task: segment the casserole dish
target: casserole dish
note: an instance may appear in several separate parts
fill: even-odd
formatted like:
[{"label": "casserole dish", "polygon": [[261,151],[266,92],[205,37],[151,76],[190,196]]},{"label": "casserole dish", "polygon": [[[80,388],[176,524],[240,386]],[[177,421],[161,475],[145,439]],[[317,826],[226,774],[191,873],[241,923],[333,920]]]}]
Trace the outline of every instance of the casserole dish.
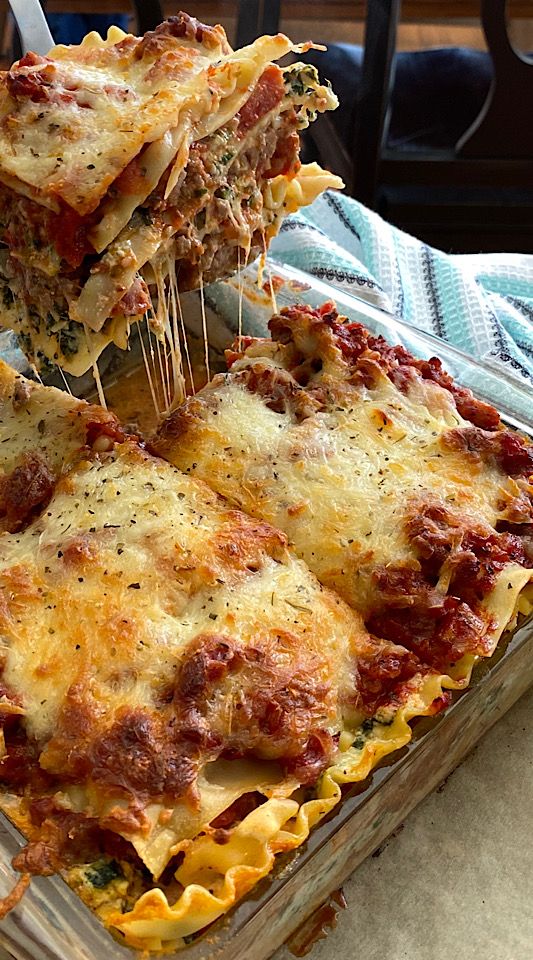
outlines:
[{"label": "casserole dish", "polygon": [[[356,865],[383,840],[416,803],[454,767],[486,728],[521,694],[531,680],[531,634],[524,624],[517,631],[505,650],[480,669],[470,690],[459,696],[439,721],[417,723],[413,742],[399,754],[393,755],[391,764],[376,771],[371,782],[347,788],[343,803],[314,831],[307,845],[278,863],[270,879],[262,882],[250,897],[188,948],[187,955],[199,958],[250,955],[267,958],[284,939]],[[496,404],[512,424],[526,431],[527,391],[518,383],[507,383],[487,365],[474,363],[440,342],[404,327],[371,306],[295,273],[273,266],[278,304],[304,300],[314,306],[333,296],[349,320],[362,320],[367,327],[396,343],[401,342],[423,359],[438,352],[453,375],[464,385],[472,387],[478,395]],[[7,918],[1,934],[6,947],[14,957],[71,957],[128,956],[128,951],[113,942],[60,881],[38,881],[22,905]],[[207,292],[206,299],[212,311],[209,321],[211,346],[223,346],[231,339],[227,327],[239,312],[240,288],[236,280]],[[247,280],[242,295],[243,331],[261,334],[262,311],[271,312],[270,298]],[[193,333],[197,327],[193,302],[187,303],[186,314]],[[7,829],[6,846],[16,844],[16,833]],[[114,377],[110,365],[108,383]]]}]

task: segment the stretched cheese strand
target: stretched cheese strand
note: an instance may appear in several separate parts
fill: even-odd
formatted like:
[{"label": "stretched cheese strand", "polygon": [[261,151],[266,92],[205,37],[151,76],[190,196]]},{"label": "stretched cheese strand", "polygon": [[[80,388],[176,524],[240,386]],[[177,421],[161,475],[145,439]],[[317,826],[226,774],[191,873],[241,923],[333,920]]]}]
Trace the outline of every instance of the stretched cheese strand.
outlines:
[{"label": "stretched cheese strand", "polygon": [[186,362],[192,393],[194,395],[196,391],[195,387],[193,370],[190,357],[187,334],[179,292],[176,275],[175,266],[175,261],[171,258],[168,259],[169,273],[169,282],[173,300],[177,308],[179,324],[179,330],[175,338],[179,341],[179,335],[180,331],[183,342]]},{"label": "stretched cheese strand", "polygon": [[267,246],[265,234],[263,230],[262,234],[263,250],[263,263],[268,275],[268,283],[273,313],[277,314],[278,311],[271,269],[267,261]]},{"label": "stretched cheese strand", "polygon": [[158,263],[155,270],[157,294],[156,327],[161,331],[161,336],[156,339],[156,348],[164,393],[166,409],[170,409],[171,403],[172,392],[170,384],[170,376],[165,338],[169,340],[168,331],[168,306],[166,301],[165,282],[162,269]]},{"label": "stretched cheese strand", "polygon": [[240,350],[242,346],[242,319],[243,297],[243,278],[241,270],[241,249],[238,245],[238,281],[239,285],[238,292],[238,349]]},{"label": "stretched cheese strand", "polygon": [[186,394],[186,388],[178,325],[177,294],[177,287],[173,260],[169,257],[166,267],[168,279],[168,308],[167,312],[170,319],[167,334],[171,356],[174,384],[172,401],[173,405],[182,402]]},{"label": "stretched cheese strand", "polygon": [[136,322],[143,360],[144,367],[148,382],[151,396],[155,412],[159,421],[161,413],[157,398],[153,380],[143,339],[141,324],[137,318]]},{"label": "stretched cheese strand", "polygon": [[[100,404],[105,409],[107,409],[107,405],[104,391],[98,367],[97,359],[94,359],[91,364],[93,376],[97,390]],[[84,334],[86,339],[89,356],[94,353],[90,338],[90,334],[86,326],[84,324]]]},{"label": "stretched cheese strand", "polygon": [[207,382],[209,382],[210,378],[209,351],[208,333],[205,306],[203,276],[201,273],[200,278],[200,297],[202,321],[202,328],[204,348],[204,358]]}]

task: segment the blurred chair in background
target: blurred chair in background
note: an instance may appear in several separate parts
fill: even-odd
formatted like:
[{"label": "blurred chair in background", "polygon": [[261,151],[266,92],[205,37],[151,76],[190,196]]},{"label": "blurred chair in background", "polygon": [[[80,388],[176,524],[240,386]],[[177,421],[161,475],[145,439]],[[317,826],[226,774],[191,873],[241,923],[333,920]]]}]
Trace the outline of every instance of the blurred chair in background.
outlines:
[{"label": "blurred chair in background", "polygon": [[[447,48],[396,54],[395,46],[400,7],[399,0],[372,0],[367,12],[365,49],[363,56],[357,49],[335,45],[325,54],[313,52],[311,58],[332,81],[344,103],[342,116],[331,120],[342,151],[344,172],[351,193],[408,231],[446,250],[466,251],[507,249],[533,253],[533,128],[529,119],[533,106],[533,64],[511,46],[506,18],[506,0],[481,0],[481,18],[489,53],[459,48]],[[316,131],[315,144],[324,161],[332,162],[331,128]]]},{"label": "blurred chair in background", "polygon": [[278,32],[281,12],[281,0],[239,0],[238,7],[238,20],[236,34],[236,46],[240,47],[249,44],[256,37],[263,34],[274,34]]},{"label": "blurred chair in background", "polygon": [[[311,51],[308,57],[332,83],[341,103],[339,110],[313,126],[312,147],[322,162],[342,175],[351,194],[413,234],[446,250],[465,251],[508,249],[533,253],[533,126],[530,119],[533,108],[533,63],[512,48],[505,13],[533,17],[533,3],[501,0],[424,0],[371,0],[365,5],[353,3],[365,17],[365,47],[332,43],[326,53]],[[489,52],[452,47],[397,53],[397,34],[400,15],[404,9],[412,19],[419,8],[420,16],[451,17],[480,15]],[[335,10],[347,17],[348,3],[307,1],[309,12]],[[282,15],[296,9],[303,15],[305,5],[287,0],[276,4]],[[241,0],[241,7],[249,2],[259,19],[256,28],[261,32],[261,0]]]},{"label": "blurred chair in background", "polygon": [[[245,45],[262,33],[276,33],[282,16],[299,17],[313,23],[312,33],[320,41],[320,26],[329,16],[347,19],[358,15],[365,18],[365,46],[334,42],[326,52],[312,51],[307,56],[332,83],[341,101],[338,112],[318,120],[307,140],[307,159],[315,156],[344,178],[350,193],[400,226],[443,249],[460,251],[501,249],[533,251],[533,126],[530,119],[533,107],[533,63],[513,48],[508,36],[506,13],[533,17],[533,0],[440,0],[350,0],[233,0],[197,0],[190,12],[210,22],[228,18],[235,27],[235,45]],[[165,0],[43,0],[51,28],[58,42],[77,42],[89,28],[105,33],[110,21],[142,32],[152,28],[181,5]],[[418,13],[435,18],[480,16],[489,52],[457,46],[398,53],[397,34],[401,12],[413,20]],[[8,4],[0,0],[0,15]]]},{"label": "blurred chair in background", "polygon": [[102,13],[98,14],[90,13],[54,13],[46,11],[46,3],[44,5],[50,29],[56,43],[61,44],[79,44],[84,36],[91,31],[96,31],[105,37],[110,26],[115,25],[121,27],[124,31],[128,31],[130,27],[130,16],[126,13],[115,12],[108,14]]}]

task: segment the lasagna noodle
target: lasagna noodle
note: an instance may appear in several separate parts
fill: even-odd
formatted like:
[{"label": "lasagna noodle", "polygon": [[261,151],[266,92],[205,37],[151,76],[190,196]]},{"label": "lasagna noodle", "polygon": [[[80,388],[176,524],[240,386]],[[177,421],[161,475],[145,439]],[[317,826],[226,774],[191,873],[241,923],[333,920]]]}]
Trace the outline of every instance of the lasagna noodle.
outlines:
[{"label": "lasagna noodle", "polygon": [[[56,364],[76,377],[91,367],[107,344],[127,347],[131,320],[145,315],[150,299],[142,271],[173,255],[182,266],[181,289],[214,280],[237,269],[240,248],[256,255],[278,230],[283,216],[312,200],[327,187],[342,187],[342,181],[313,164],[302,168],[298,159],[297,135],[319,111],[336,108],[337,101],[328,85],[321,85],[313,66],[298,63],[282,70],[271,62],[290,52],[304,51],[310,44],[295,46],[283,35],[261,37],[241,50],[231,51],[222,28],[210,28],[181,13],[141,39],[112,30],[106,42],[93,33],[77,47],[56,47],[46,59],[29,53],[0,81],[0,111],[4,133],[0,135],[0,182],[4,184],[2,238],[6,245],[0,270],[2,324],[14,330],[24,351],[36,367]],[[264,154],[232,176],[231,166],[262,138]],[[276,171],[267,167],[280,149]]]},{"label": "lasagna noodle", "polygon": [[[113,343],[122,350],[127,350],[131,324],[131,318],[120,315],[115,316],[107,322],[104,330],[95,332],[81,325],[76,336],[76,348],[74,352],[62,353],[61,348],[65,346],[65,340],[59,323],[57,331],[47,329],[40,324],[37,330],[29,319],[28,313],[19,301],[10,299],[2,308],[2,321],[0,325],[12,330],[20,339],[21,346],[24,348],[29,328],[31,330],[33,359],[45,357],[52,364],[60,363],[62,369],[73,376],[80,377],[94,366],[105,349]],[[7,287],[0,274],[0,298],[7,295]],[[66,335],[67,344],[71,342],[72,332],[68,329]]]},{"label": "lasagna noodle", "polygon": [[[107,250],[101,262],[102,268],[91,274],[83,288],[79,297],[71,306],[71,317],[79,323],[85,323],[93,330],[99,331],[114,307],[123,294],[123,290],[130,287],[139,271],[150,261],[154,260],[161,246],[167,248],[169,239],[180,228],[164,222],[142,227],[135,216]],[[279,176],[266,184],[264,203],[266,209],[274,212],[275,216],[266,232],[268,241],[277,233],[283,216],[313,202],[325,189],[342,187],[342,181],[334,175],[322,170],[316,163],[302,165],[292,180]],[[126,264],[118,274],[114,267],[119,262]],[[247,246],[248,238],[242,237],[242,247]]]},{"label": "lasagna noodle", "polygon": [[148,146],[142,157],[143,169],[142,189],[122,195],[105,203],[102,219],[90,232],[89,238],[97,253],[102,253],[129,222],[134,212],[156,187],[169,165],[178,157],[181,170],[185,166],[188,156],[188,146],[189,124],[184,122],[179,126],[175,127],[164,134],[163,138]]},{"label": "lasagna noodle", "polygon": [[[183,855],[175,877],[183,892],[170,904],[162,888],[146,892],[129,912],[118,911],[104,901],[100,913],[107,924],[123,932],[130,944],[150,948],[191,935],[226,910],[271,868],[276,854],[301,844],[311,827],[340,800],[340,783],[363,778],[380,758],[410,740],[409,717],[434,713],[443,703],[442,677],[433,671],[416,672],[406,651],[368,635],[361,621],[337,596],[323,589],[301,561],[288,551],[283,534],[228,507],[206,486],[144,451],[135,438],[128,439],[113,415],[50,388],[31,384],[2,364],[0,371],[1,412],[0,539],[0,614],[5,656],[2,677],[7,705],[17,707],[28,743],[38,750],[38,774],[52,779],[32,797],[32,776],[18,799],[12,792],[2,800],[2,808],[37,841],[38,831],[30,816],[28,802],[47,800],[61,817],[88,817],[128,839],[156,879],[175,855]],[[265,801],[228,830],[221,845],[210,823],[239,797],[257,791]],[[391,673],[376,694],[375,679],[364,685],[365,670],[379,676],[390,658],[408,669]],[[193,795],[160,786],[190,772]],[[182,724],[185,748],[169,737],[175,723]],[[10,734],[6,729],[6,753],[0,763],[0,780],[6,777],[4,760],[10,756]],[[311,788],[319,780],[312,801],[301,796],[299,784]],[[236,761],[222,757],[223,749],[247,755]]]},{"label": "lasagna noodle", "polygon": [[126,225],[136,207],[146,200],[176,156],[177,161],[172,170],[172,177],[167,188],[167,196],[175,184],[177,176],[185,166],[187,155],[187,146],[194,141],[205,138],[227,123],[241,108],[267,64],[291,51],[299,50],[285,36],[280,36],[258,38],[253,44],[226,57],[209,72],[210,89],[215,90],[220,100],[216,111],[211,110],[206,117],[205,102],[201,101],[195,108],[190,105],[182,109],[184,119],[174,129],[167,131],[162,139],[151,145],[143,156],[143,164],[146,169],[142,190],[137,193],[118,197],[108,202],[99,223],[89,234],[97,252],[102,252]]},{"label": "lasagna noodle", "polygon": [[[139,38],[127,35],[111,43],[101,41],[95,34],[78,46],[53,48],[48,59],[31,57],[5,78],[1,93],[0,115],[4,121],[0,138],[0,179],[5,174],[29,187],[35,201],[62,200],[82,216],[95,209],[112,182],[137,154],[143,144],[158,140],[174,125],[181,111],[191,108],[210,110],[214,99],[209,90],[209,68],[229,52],[222,29],[209,31],[209,40],[198,44],[162,31]],[[58,161],[58,143],[62,146]]]},{"label": "lasagna noodle", "polygon": [[[421,657],[444,671],[459,659],[468,678],[473,656],[490,655],[504,630],[514,622],[520,595],[532,577],[527,552],[532,513],[528,477],[533,459],[525,441],[501,427],[496,412],[468,397],[461,407],[452,391],[421,375],[416,366],[386,360],[393,349],[376,341],[356,355],[361,327],[342,323],[331,304],[320,312],[298,307],[271,321],[277,341],[252,341],[242,356],[231,352],[231,372],[218,376],[194,398],[190,398],[161,425],[155,449],[191,475],[207,478],[214,489],[255,517],[267,520],[285,532],[294,548],[324,584],[335,589],[379,633],[387,629]],[[505,459],[490,455],[490,445],[508,444],[523,461],[525,471],[521,477],[505,470]],[[494,433],[475,426],[463,415],[467,401],[478,415],[493,420]],[[489,444],[484,456],[475,453],[475,442]]]}]

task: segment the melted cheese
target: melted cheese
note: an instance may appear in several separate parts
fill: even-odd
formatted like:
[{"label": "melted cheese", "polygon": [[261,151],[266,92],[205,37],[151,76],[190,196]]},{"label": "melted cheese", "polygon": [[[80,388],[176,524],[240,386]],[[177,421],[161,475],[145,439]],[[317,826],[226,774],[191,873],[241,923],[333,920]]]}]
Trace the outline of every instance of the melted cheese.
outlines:
[{"label": "melted cheese", "polygon": [[[0,177],[11,201],[4,236],[7,246],[0,274],[0,324],[15,331],[32,364],[45,369],[48,361],[77,376],[89,369],[110,342],[126,350],[132,317],[140,319],[146,311],[147,293],[141,273],[151,276],[153,264],[173,254],[173,236],[179,232],[175,255],[193,266],[204,252],[209,269],[211,247],[236,240],[249,251],[254,233],[261,228],[268,241],[277,233],[283,215],[313,200],[324,188],[343,186],[340,180],[312,165],[300,168],[296,161],[288,172],[271,180],[262,175],[254,191],[245,175],[236,185],[235,212],[228,206],[227,229],[214,200],[209,217],[200,198],[211,191],[197,184],[206,176],[215,198],[227,185],[225,136],[236,141],[229,155],[235,162],[259,141],[269,123],[276,132],[276,116],[291,114],[294,131],[303,129],[317,112],[335,108],[338,102],[328,86],[321,85],[314,68],[298,63],[277,76],[282,88],[269,100],[267,71],[266,111],[241,139],[237,134],[237,121],[229,132],[227,126],[251,97],[268,64],[290,52],[304,51],[310,45],[296,46],[284,35],[264,36],[238,51],[231,50],[222,27],[208,27],[181,13],[139,39],[112,29],[106,41],[93,32],[78,46],[54,48],[46,59],[29,53],[0,79]],[[185,178],[184,199],[179,194],[193,144],[207,140],[198,174],[193,160],[190,184]],[[59,222],[50,212],[65,218],[65,237],[73,244],[70,251],[58,236]],[[223,255],[209,280],[233,268]],[[253,192],[255,215],[240,209]],[[29,198],[43,207],[41,224],[37,209],[22,198]],[[12,219],[26,225],[22,231],[9,224]],[[209,141],[222,128],[219,143]],[[78,327],[86,327],[92,334],[87,338]],[[120,311],[119,303],[125,296],[127,305]],[[192,270],[190,283],[199,282]],[[92,249],[101,256],[88,258]]]},{"label": "melted cheese", "polygon": [[[380,590],[374,578],[375,569],[397,565],[419,570],[418,555],[406,532],[406,521],[433,498],[473,525],[481,521],[492,531],[503,512],[502,498],[516,485],[496,464],[476,463],[462,452],[444,448],[441,437],[447,430],[468,425],[458,413],[451,393],[430,382],[415,382],[405,395],[382,373],[373,389],[342,384],[334,366],[327,366],[315,379],[332,392],[325,408],[299,422],[290,408],[283,412],[272,410],[265,399],[239,382],[239,374],[258,361],[275,374],[282,365],[282,348],[260,342],[235,363],[230,374],[218,377],[195,399],[187,401],[178,439],[163,425],[157,451],[191,475],[207,479],[212,487],[250,514],[269,521],[287,534],[291,544],[322,582],[333,588],[365,618],[379,606]],[[519,593],[531,578],[531,570],[510,563],[501,574],[500,583],[512,582],[512,590],[498,589],[485,604],[495,617],[488,629],[492,648],[512,617]]]},{"label": "melted cheese", "polygon": [[[302,844],[313,825],[340,800],[340,783],[364,778],[379,759],[410,740],[409,718],[431,712],[444,684],[458,685],[436,674],[415,675],[363,729],[355,695],[358,659],[382,648],[338,596],[323,589],[301,560],[287,549],[283,534],[232,509],[205,485],[143,451],[134,440],[114,444],[107,433],[96,439],[92,450],[85,446],[88,422],[109,422],[110,415],[49,388],[29,384],[3,366],[0,370],[0,458],[5,477],[23,454],[37,450],[53,464],[58,479],[50,501],[21,532],[0,534],[0,622],[4,684],[22,703],[25,731],[40,747],[40,766],[55,777],[54,802],[65,810],[98,818],[129,839],[155,878],[174,854],[184,855],[175,877],[184,891],[171,903],[161,889],[148,890],[125,912],[114,907],[119,889],[114,885],[94,903],[105,922],[121,931],[133,947],[156,948],[182,939],[215,919],[271,870],[276,855]],[[306,709],[313,709],[313,691],[319,691],[320,729],[340,742],[334,765],[324,773],[311,799],[302,804],[298,777],[282,773],[285,747],[281,735],[261,733],[253,759],[226,760],[207,756],[198,770],[196,806],[181,798],[169,807],[157,795],[144,800],[142,824],[135,830],[126,818],[129,800],[106,790],[90,772],[77,784],[64,777],[72,752],[109,734],[125,715],[138,711],[146,722],[158,723],[183,664],[202,645],[221,638],[252,658],[250,671],[221,672],[199,703],[221,744],[247,742],[255,717],[240,713],[250,696],[272,698],[276,681],[287,691],[291,744],[305,735]],[[241,795],[259,790],[266,801],[230,830],[221,846],[210,823]],[[24,800],[5,797],[0,804],[24,829],[32,830]],[[120,782],[122,753],[116,753],[116,773]],[[79,711],[89,710],[90,724],[81,723]],[[80,870],[74,867],[71,881],[79,887]],[[61,748],[66,729],[68,749]]]},{"label": "melted cheese", "polygon": [[17,73],[30,81],[42,72],[50,86],[49,96],[36,101],[26,96],[14,100],[10,95],[5,73],[0,91],[0,179],[4,173],[30,188],[35,200],[59,198],[82,214],[94,210],[112,182],[138,152],[143,144],[160,139],[175,123],[181,111],[200,104],[202,113],[212,109],[213,98],[209,86],[209,67],[223,56],[227,48],[222,30],[211,48],[201,44],[196,46],[168,34],[160,36],[157,43],[128,36],[113,44],[97,41],[93,33],[90,42],[71,47],[58,47],[51,51],[51,62],[17,68]]},{"label": "melted cheese", "polygon": [[86,443],[87,422],[101,415],[100,408],[96,408],[85,402],[76,400],[61,390],[50,387],[45,390],[16,372],[4,362],[0,360],[0,476],[9,474],[20,461],[21,456],[30,451],[40,453],[54,473],[59,473],[65,461]]},{"label": "melted cheese", "polygon": [[[164,464],[140,454],[136,446],[124,448],[104,462],[83,461],[60,481],[44,517],[19,534],[5,534],[0,544],[0,578],[10,583],[11,603],[24,607],[4,672],[5,682],[21,693],[27,712],[27,730],[41,742],[54,731],[67,690],[76,682],[89,676],[93,696],[111,712],[120,706],[149,702],[164,678],[172,675],[181,653],[194,638],[205,633],[229,634],[244,645],[258,640],[269,621],[279,630],[293,631],[317,658],[328,644],[330,668],[345,683],[351,647],[357,640],[344,607],[320,592],[300,561],[287,557],[261,557],[261,570],[251,574],[224,570],[223,560],[216,560],[220,537],[239,536],[241,518],[221,508],[212,492]],[[91,558],[79,562],[64,560],[82,539]],[[254,523],[243,518],[242,535],[254,538]],[[194,569],[205,582],[192,586],[186,569]],[[327,623],[332,629],[339,610],[340,620],[327,637]],[[73,608],[77,611],[75,629],[70,626]],[[22,578],[19,586],[13,579],[13,569]],[[336,728],[339,722],[333,715],[329,720]],[[118,683],[116,675],[126,674]]]}]

